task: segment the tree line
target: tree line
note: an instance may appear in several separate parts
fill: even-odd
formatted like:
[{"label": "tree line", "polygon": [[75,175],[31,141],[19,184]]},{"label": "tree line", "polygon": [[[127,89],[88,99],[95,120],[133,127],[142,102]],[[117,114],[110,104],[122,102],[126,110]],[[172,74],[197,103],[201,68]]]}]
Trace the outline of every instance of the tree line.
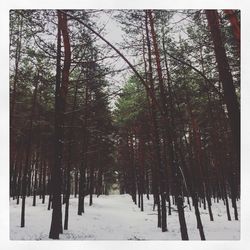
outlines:
[{"label": "tree line", "polygon": [[[58,238],[63,229],[68,229],[69,203],[70,193],[79,198],[78,215],[84,214],[84,197],[89,194],[89,205],[93,204],[93,194],[107,194],[115,176],[108,167],[113,162],[112,153],[113,147],[111,137],[113,130],[107,90],[105,75],[110,69],[103,64],[99,55],[99,49],[94,45],[95,39],[85,30],[80,27],[77,22],[69,21],[67,15],[58,11],[15,10],[10,12],[10,57],[11,61],[10,86],[10,115],[11,119],[10,132],[10,196],[19,203],[21,198],[21,227],[25,227],[25,200],[27,196],[33,196],[33,206],[37,205],[36,200],[38,196],[45,202],[45,196],[49,194],[48,203],[48,209],[53,208],[51,227],[49,237],[54,239]],[[86,21],[92,13],[83,11],[72,11],[77,16],[84,16]],[[65,204],[65,213],[64,226],[62,223],[62,203]],[[63,199],[61,202],[61,194],[63,194]]]},{"label": "tree line", "polygon": [[[240,197],[240,23],[240,12],[232,10],[188,10],[184,11],[146,10],[118,10],[114,17],[126,33],[124,48],[118,47],[106,40],[102,32],[103,28],[96,23],[94,17],[100,14],[103,10],[11,10],[10,15],[10,195],[19,204],[21,198],[21,227],[25,227],[25,205],[27,196],[33,196],[33,207],[38,195],[44,204],[48,196],[48,209],[53,208],[49,238],[59,239],[59,235],[68,228],[70,202],[70,194],[78,198],[78,215],[84,214],[84,197],[89,194],[89,205],[93,204],[93,194],[107,194],[119,174],[120,193],[129,193],[136,204],[143,210],[144,197],[153,194],[158,216],[157,226],[164,232],[168,230],[167,217],[171,212],[173,206],[177,206],[182,240],[189,240],[185,217],[184,202],[185,198],[190,210],[193,205],[201,240],[205,240],[205,235],[200,214],[201,205],[209,210],[210,221],[214,220],[212,204],[222,199],[225,203],[228,220],[231,220],[231,202],[234,214],[234,219],[238,220],[237,201]],[[113,112],[110,107],[110,101],[113,96],[108,90],[109,83],[106,77],[114,70],[104,62],[111,49],[126,62],[133,73],[120,93]],[[133,65],[123,52],[127,49],[133,53],[138,65]],[[63,225],[61,204],[65,204],[65,216]],[[96,42],[100,38],[105,44],[104,49]],[[172,31],[179,28],[179,37]],[[175,21],[178,14],[183,19]]]},{"label": "tree line", "polygon": [[130,43],[134,45],[136,55],[141,59],[141,66],[140,72],[144,80],[144,88],[139,78],[134,75],[126,85],[116,105],[115,116],[116,125],[119,131],[116,143],[118,164],[120,168],[120,180],[122,193],[130,193],[134,202],[143,210],[143,195],[153,194],[154,204],[157,208],[158,216],[158,226],[164,232],[168,230],[167,223],[167,214],[171,215],[172,205],[177,206],[182,240],[188,240],[188,233],[184,210],[184,198],[186,199],[190,210],[193,205],[201,240],[206,240],[199,209],[203,205],[204,209],[208,209],[210,220],[214,221],[212,202],[217,202],[222,199],[226,207],[228,221],[231,220],[231,213],[230,198],[234,215],[234,219],[238,221],[238,214],[236,202],[240,195],[240,119],[239,96],[240,69],[239,60],[239,28],[238,13],[230,10],[220,11],[213,10],[197,11],[186,11],[185,18],[190,18],[185,31],[185,39],[181,37],[177,38],[171,36],[171,20],[176,13],[175,11],[154,11],[150,10],[140,11],[136,10],[118,14],[117,18],[131,37]]}]

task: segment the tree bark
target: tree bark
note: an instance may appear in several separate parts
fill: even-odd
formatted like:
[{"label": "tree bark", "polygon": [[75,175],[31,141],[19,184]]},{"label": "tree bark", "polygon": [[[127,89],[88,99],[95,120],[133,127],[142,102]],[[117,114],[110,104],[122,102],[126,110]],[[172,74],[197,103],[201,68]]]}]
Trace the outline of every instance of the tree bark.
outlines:
[{"label": "tree bark", "polygon": [[30,116],[29,127],[28,132],[28,136],[26,146],[26,151],[24,167],[23,171],[22,188],[22,199],[21,218],[21,227],[24,227],[25,225],[25,202],[27,189],[28,177],[28,173],[30,170],[30,159],[31,155],[32,139],[32,135],[33,125],[35,110],[37,94],[38,82],[38,76],[36,76],[35,79],[35,86],[33,99],[32,108]]},{"label": "tree bark", "polygon": [[224,99],[228,111],[228,115],[232,132],[234,144],[235,152],[237,159],[237,164],[240,172],[240,109],[234,85],[232,76],[228,62],[226,54],[225,48],[222,41],[221,32],[219,22],[219,18],[218,14],[216,10],[205,10],[206,14],[211,33],[212,38],[214,46],[215,53],[220,79],[221,80],[224,94]]},{"label": "tree bark", "polygon": [[[62,171],[63,143],[64,136],[63,135],[64,115],[66,103],[66,97],[68,89],[69,78],[70,62],[71,58],[70,43],[68,33],[67,22],[67,18],[66,14],[59,11],[57,11],[58,19],[58,26],[57,49],[57,60],[56,81],[55,114],[55,157],[54,166],[52,170],[52,182],[53,204],[53,208],[51,226],[49,236],[49,238],[55,239],[59,239],[59,234],[62,233],[62,216],[61,193],[61,187],[62,181],[61,179]],[[61,34],[62,34],[64,46],[64,66],[62,72],[62,82],[61,79]]]},{"label": "tree bark", "polygon": [[[73,148],[72,142],[74,139],[74,133],[73,128],[75,120],[75,113],[77,97],[78,89],[78,82],[76,82],[76,84],[74,94],[74,98],[73,102],[72,113],[70,121],[70,128],[69,132],[70,138],[69,137],[70,142],[68,148],[68,160],[66,172],[67,179],[66,192],[66,199],[65,212],[64,229],[67,230],[68,228],[69,209],[70,190],[71,188],[71,170],[72,146]],[[81,74],[80,74],[78,79],[79,79]]]},{"label": "tree bark", "polygon": [[[152,125],[152,129],[153,137],[152,135],[154,158],[154,163],[156,166],[154,169],[152,166],[153,187],[154,201],[154,205],[157,205],[158,217],[158,227],[162,227],[162,212],[160,204],[159,191],[159,171],[161,168],[161,157],[159,139],[160,141],[158,130],[158,122],[156,116],[156,106],[154,101],[152,100],[150,95],[148,95],[149,99],[150,109],[150,116]],[[145,18],[146,38],[147,43],[149,71],[148,72],[148,83],[152,93],[155,95],[153,77],[152,57],[151,44],[148,26],[148,14],[146,10],[145,14],[146,14]],[[164,217],[164,225],[162,230],[166,231],[167,229],[166,217]],[[163,202],[164,204],[164,199]]]}]

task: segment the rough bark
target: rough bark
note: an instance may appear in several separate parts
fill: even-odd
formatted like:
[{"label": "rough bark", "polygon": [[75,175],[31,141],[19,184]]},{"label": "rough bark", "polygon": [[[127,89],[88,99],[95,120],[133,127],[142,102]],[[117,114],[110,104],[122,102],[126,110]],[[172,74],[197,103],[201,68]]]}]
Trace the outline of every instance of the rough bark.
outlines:
[{"label": "rough bark", "polygon": [[[55,111],[55,155],[54,166],[52,170],[52,184],[53,204],[53,208],[51,226],[49,236],[49,238],[55,239],[59,239],[59,234],[62,233],[62,217],[61,194],[61,183],[62,185],[61,175],[63,151],[63,140],[64,138],[63,133],[64,115],[66,103],[66,97],[68,89],[69,77],[70,63],[71,55],[67,24],[67,18],[66,14],[59,11],[57,11],[58,19],[57,58],[56,83]],[[62,72],[62,81],[61,78],[61,35],[62,33],[64,48],[64,64]]]},{"label": "rough bark", "polygon": [[239,169],[240,163],[240,109],[234,85],[232,76],[228,62],[225,47],[224,47],[221,35],[221,31],[219,23],[219,18],[218,14],[216,10],[206,10],[206,14],[212,37],[217,64],[220,80],[221,80],[224,94],[224,100],[228,111],[228,115],[232,132],[234,144],[235,152],[237,159],[237,164]]}]

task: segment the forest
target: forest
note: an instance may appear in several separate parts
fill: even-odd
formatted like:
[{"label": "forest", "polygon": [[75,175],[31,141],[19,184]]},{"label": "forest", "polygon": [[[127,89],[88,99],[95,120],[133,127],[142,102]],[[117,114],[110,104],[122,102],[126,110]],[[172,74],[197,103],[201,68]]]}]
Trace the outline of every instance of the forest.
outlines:
[{"label": "forest", "polygon": [[16,240],[80,239],[171,240],[191,240],[240,239],[240,55],[240,10],[163,10],[105,9],[51,10],[20,9],[9,11],[9,63],[10,137],[9,170],[10,238]]}]

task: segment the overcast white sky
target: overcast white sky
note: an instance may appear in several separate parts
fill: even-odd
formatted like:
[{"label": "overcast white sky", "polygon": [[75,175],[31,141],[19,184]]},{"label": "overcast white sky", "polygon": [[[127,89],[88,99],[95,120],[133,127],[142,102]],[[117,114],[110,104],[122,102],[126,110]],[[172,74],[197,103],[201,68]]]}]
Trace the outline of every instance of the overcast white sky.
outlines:
[{"label": "overcast white sky", "polygon": [[[103,37],[114,45],[120,50],[120,46],[123,41],[123,37],[124,33],[121,28],[120,24],[114,19],[114,15],[115,15],[117,11],[116,10],[112,10],[108,11],[106,10],[97,15],[96,21],[99,25],[100,27],[104,27],[104,29],[102,33],[101,34]],[[109,82],[111,91],[116,91],[120,89],[128,78],[129,75],[132,74],[131,70],[127,70],[122,72],[114,74],[113,76],[109,75],[106,77]],[[106,59],[105,62],[106,64],[112,66],[110,67],[114,67],[115,70],[119,70],[127,67],[127,65],[122,58],[117,58],[119,59]],[[124,55],[125,55],[132,63],[134,59],[125,52],[127,51],[121,50]],[[114,107],[114,104],[117,98],[118,97],[115,97],[111,99],[111,107]],[[110,55],[117,55],[116,52],[112,51],[108,54]],[[104,44],[104,42],[99,39],[97,43]]]},{"label": "overcast white sky", "polygon": [[[123,36],[126,36],[121,28],[120,24],[116,21],[114,17],[117,13],[117,10],[108,10],[110,11],[105,10],[105,11],[98,13],[95,19],[99,27],[105,27],[102,34],[106,39],[114,45],[121,50],[121,51],[131,63],[136,64],[138,59],[128,54],[128,51],[120,49],[120,46],[123,41]],[[110,90],[115,91],[122,87],[133,73],[130,69],[116,74],[115,76],[106,76],[110,84]],[[179,25],[185,25],[187,20],[182,20],[185,16],[179,13],[176,13],[171,20],[171,23],[173,23],[174,29],[172,30],[174,38],[179,39],[179,35],[185,37],[186,35],[182,32],[177,31]],[[119,70],[125,68],[128,66],[121,57],[115,61],[112,59],[107,59],[105,62],[109,65],[114,66],[114,69]],[[111,107],[113,107],[116,100],[114,97],[111,101]],[[96,44],[104,44],[104,42],[99,39]],[[115,51],[111,53],[116,55]],[[180,19],[182,21],[179,23]]]}]

